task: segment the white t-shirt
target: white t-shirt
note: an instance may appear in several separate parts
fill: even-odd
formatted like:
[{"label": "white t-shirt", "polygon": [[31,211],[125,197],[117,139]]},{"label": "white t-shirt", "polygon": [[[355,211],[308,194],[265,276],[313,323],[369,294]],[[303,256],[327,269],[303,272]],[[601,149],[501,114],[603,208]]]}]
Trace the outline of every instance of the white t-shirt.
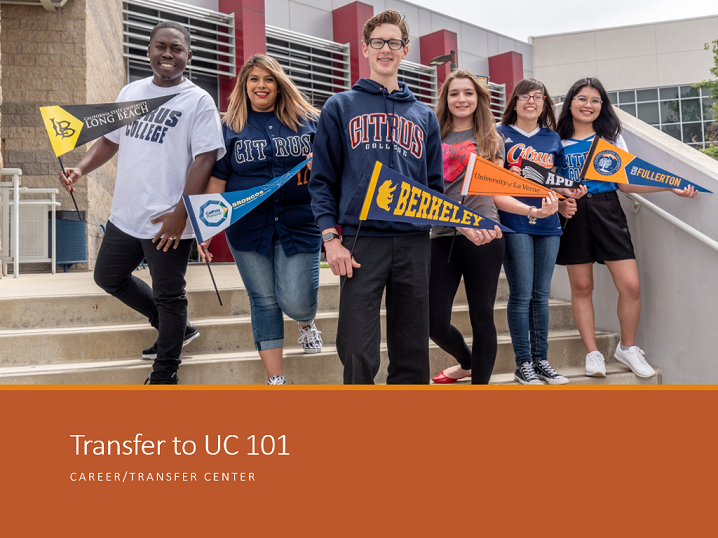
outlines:
[{"label": "white t-shirt", "polygon": [[[119,145],[117,174],[110,218],[111,222],[123,232],[140,239],[152,239],[161,228],[161,224],[152,224],[151,220],[174,209],[181,200],[190,168],[197,155],[219,149],[217,159],[223,157],[226,151],[218,112],[212,99],[208,93],[186,79],[179,85],[168,88],[157,87],[150,77],[129,84],[121,90],[116,101],[120,102],[154,98],[175,94],[179,94],[142,118],[105,136],[109,140]],[[185,239],[194,237],[189,221],[181,237]]]},{"label": "white t-shirt", "polygon": [[[625,151],[629,151],[627,145],[624,139],[620,133],[615,142],[613,142],[607,139],[603,138],[602,139],[607,141],[613,144],[620,149]],[[561,141],[564,148],[570,146],[579,142],[578,140],[572,139],[564,140]]]}]

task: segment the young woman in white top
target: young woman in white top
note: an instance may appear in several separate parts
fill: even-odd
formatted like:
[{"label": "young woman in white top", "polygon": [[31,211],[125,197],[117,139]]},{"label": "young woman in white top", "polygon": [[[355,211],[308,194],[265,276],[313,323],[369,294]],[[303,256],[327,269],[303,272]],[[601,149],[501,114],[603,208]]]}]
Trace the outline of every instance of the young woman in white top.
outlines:
[{"label": "young woman in white top", "polygon": [[[641,308],[640,280],[628,226],[617,195],[617,189],[623,192],[646,193],[671,190],[678,196],[693,198],[698,193],[691,187],[684,189],[670,189],[595,181],[585,181],[589,193],[580,200],[561,203],[560,212],[572,220],[565,225],[556,263],[567,266],[571,290],[573,315],[587,352],[586,376],[604,377],[606,373],[604,358],[597,348],[592,298],[593,288],[593,262],[603,263],[608,267],[619,294],[617,311],[621,330],[621,340],[615,352],[615,358],[628,366],[638,377],[652,377],[657,372],[645,361],[644,352],[635,343]],[[599,136],[624,150],[628,149],[621,135],[621,124],[600,81],[595,78],[585,78],[574,83],[568,91],[559,117],[557,131],[561,137],[567,164],[557,172],[573,179],[577,178],[594,137]],[[576,213],[571,217],[565,212]]]}]

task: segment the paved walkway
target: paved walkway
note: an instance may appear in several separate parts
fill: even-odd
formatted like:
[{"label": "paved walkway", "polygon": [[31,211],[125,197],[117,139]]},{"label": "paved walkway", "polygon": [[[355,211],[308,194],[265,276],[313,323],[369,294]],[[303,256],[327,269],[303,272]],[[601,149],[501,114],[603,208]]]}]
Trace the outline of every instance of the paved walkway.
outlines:
[{"label": "paved walkway", "polygon": [[[48,273],[21,273],[17,279],[10,275],[0,279],[0,299],[9,298],[55,296],[71,296],[100,294],[104,293],[94,282],[92,272],[59,272],[55,275]],[[228,263],[212,264],[212,270],[219,289],[243,288],[241,278],[235,265]],[[187,279],[187,291],[213,289],[212,281],[206,266],[195,264],[188,266]],[[330,269],[322,268],[320,272],[320,283],[338,282],[338,278],[332,274]],[[133,272],[135,276],[151,284],[150,274],[148,269]]]}]

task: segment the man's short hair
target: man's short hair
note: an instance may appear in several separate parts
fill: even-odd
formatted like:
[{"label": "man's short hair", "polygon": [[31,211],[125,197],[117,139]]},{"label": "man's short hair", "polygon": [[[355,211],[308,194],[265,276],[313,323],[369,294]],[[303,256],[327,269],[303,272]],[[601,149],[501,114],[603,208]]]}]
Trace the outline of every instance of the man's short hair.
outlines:
[{"label": "man's short hair", "polygon": [[404,15],[398,11],[392,10],[386,10],[373,17],[366,22],[363,29],[363,37],[365,42],[368,42],[372,33],[377,26],[384,24],[389,24],[397,26],[401,31],[402,35],[402,39],[408,46],[409,42],[409,29]]},{"label": "man's short hair", "polygon": [[191,39],[189,31],[182,25],[176,22],[172,21],[165,21],[159,23],[152,29],[150,37],[151,42],[157,31],[161,29],[167,28],[176,30],[182,33],[188,49],[192,48],[191,47]]}]

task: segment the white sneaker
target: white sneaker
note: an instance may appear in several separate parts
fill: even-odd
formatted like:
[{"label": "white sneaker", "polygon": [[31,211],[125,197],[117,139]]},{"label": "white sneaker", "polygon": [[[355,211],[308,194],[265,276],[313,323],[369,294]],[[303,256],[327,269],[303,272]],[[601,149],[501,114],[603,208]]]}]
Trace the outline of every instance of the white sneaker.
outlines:
[{"label": "white sneaker", "polygon": [[594,351],[586,355],[585,372],[587,377],[606,377],[605,358],[599,351]]},{"label": "white sneaker", "polygon": [[267,385],[285,385],[287,384],[286,379],[284,376],[276,375],[277,376],[273,376],[267,381]]},{"label": "white sneaker", "polygon": [[645,361],[645,352],[637,346],[631,346],[626,350],[622,350],[620,342],[614,356],[617,360],[629,367],[637,377],[648,378],[655,376],[657,372]]},{"label": "white sneaker", "polygon": [[321,352],[323,343],[320,335],[322,332],[318,331],[313,321],[312,321],[310,325],[306,327],[302,327],[297,321],[297,325],[300,332],[300,337],[297,343],[301,343],[305,353],[317,353]]}]

